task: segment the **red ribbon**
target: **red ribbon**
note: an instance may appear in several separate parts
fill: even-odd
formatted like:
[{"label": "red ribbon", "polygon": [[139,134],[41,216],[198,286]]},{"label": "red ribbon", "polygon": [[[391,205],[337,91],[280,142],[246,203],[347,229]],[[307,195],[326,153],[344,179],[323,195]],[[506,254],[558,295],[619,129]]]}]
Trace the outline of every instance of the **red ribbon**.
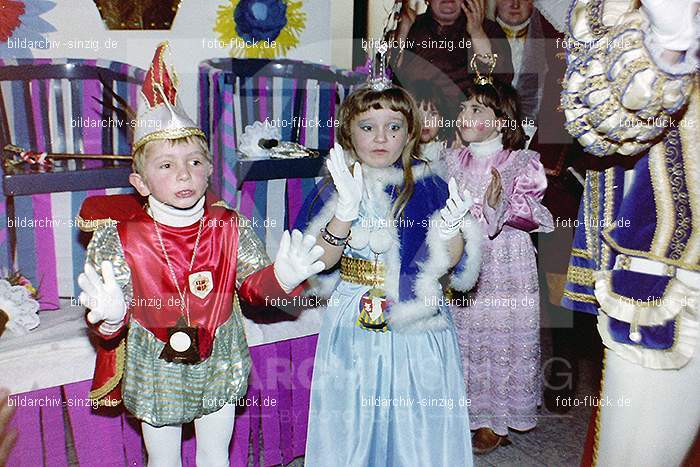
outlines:
[{"label": "red ribbon", "polygon": [[47,153],[45,152],[40,153],[33,151],[25,151],[20,153],[20,157],[21,157],[23,161],[31,165],[38,165],[42,167],[49,167],[52,165],[52,161],[47,158]]}]

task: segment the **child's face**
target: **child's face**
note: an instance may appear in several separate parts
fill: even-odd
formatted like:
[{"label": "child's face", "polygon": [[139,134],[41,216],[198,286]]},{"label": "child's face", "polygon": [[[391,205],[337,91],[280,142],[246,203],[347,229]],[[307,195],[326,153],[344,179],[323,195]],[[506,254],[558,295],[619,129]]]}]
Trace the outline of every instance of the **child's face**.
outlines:
[{"label": "child's face", "polygon": [[408,139],[408,125],[404,115],[400,112],[385,108],[369,110],[358,115],[352,123],[351,132],[352,142],[357,155],[361,162],[375,168],[389,167],[399,159]]},{"label": "child's face", "polygon": [[422,125],[422,129],[420,137],[420,142],[425,143],[430,141],[437,136],[439,129],[439,124],[441,117],[440,113],[432,103],[421,101],[421,102],[418,108]]},{"label": "child's face", "polygon": [[193,142],[173,144],[167,141],[160,141],[148,148],[141,174],[132,173],[129,179],[131,183],[142,196],[152,195],[159,201],[176,208],[184,209],[192,207],[205,193],[208,185],[208,177],[212,174],[213,167],[207,160],[200,146]]},{"label": "child's face", "polygon": [[458,117],[458,134],[464,142],[480,142],[489,140],[496,136],[499,131],[500,126],[494,112],[491,108],[480,103],[473,97],[460,105],[460,113]]}]

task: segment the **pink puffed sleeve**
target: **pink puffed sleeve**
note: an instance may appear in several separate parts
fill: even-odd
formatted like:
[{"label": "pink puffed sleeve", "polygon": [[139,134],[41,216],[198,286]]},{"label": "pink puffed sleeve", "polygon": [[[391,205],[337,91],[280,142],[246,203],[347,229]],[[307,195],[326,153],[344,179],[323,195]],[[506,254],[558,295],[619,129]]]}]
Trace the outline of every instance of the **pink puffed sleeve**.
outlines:
[{"label": "pink puffed sleeve", "polygon": [[493,209],[484,201],[483,213],[488,225],[488,234],[492,237],[502,230],[504,223],[517,229],[529,232],[551,232],[554,227],[552,215],[546,207],[541,204],[547,185],[547,181],[544,168],[539,159],[539,154],[531,151],[523,153],[528,159],[513,181],[512,190],[509,195],[505,189],[500,203]]}]

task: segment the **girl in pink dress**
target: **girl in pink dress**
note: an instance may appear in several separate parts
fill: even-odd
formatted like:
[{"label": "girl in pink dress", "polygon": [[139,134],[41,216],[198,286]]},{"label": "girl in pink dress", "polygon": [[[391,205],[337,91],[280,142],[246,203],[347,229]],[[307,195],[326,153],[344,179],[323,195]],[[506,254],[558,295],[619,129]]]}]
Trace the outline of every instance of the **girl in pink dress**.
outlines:
[{"label": "girl in pink dress", "polygon": [[549,232],[554,228],[551,213],[541,203],[547,184],[544,168],[540,162],[538,153],[524,149],[526,137],[521,126],[517,94],[511,86],[494,81],[493,84],[471,85],[465,91],[466,100],[461,103],[458,119],[458,138],[468,147],[444,150],[448,176],[456,179],[461,189],[469,189],[474,200],[471,213],[482,222],[484,234],[482,269],[477,284],[468,295],[453,295],[452,306],[470,400],[470,427],[476,432],[472,441],[474,453],[485,453],[509,442],[507,438],[509,427],[523,432],[536,426],[536,412],[541,396],[539,329],[539,297],[535,250],[529,235],[533,232]]}]

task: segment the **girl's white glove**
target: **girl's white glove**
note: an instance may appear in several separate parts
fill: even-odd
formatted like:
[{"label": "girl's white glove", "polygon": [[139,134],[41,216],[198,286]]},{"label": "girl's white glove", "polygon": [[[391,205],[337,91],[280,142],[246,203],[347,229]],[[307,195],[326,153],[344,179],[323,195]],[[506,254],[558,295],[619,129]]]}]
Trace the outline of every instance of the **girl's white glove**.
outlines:
[{"label": "girl's white glove", "polygon": [[642,9],[649,18],[651,30],[655,42],[666,49],[676,51],[687,51],[695,41],[694,21],[698,0],[676,0],[672,2],[665,0],[642,0]]},{"label": "girl's white glove", "polygon": [[79,302],[91,311],[87,315],[87,320],[93,324],[104,321],[100,328],[101,331],[113,332],[120,326],[126,313],[126,305],[123,292],[115,278],[112,262],[103,261],[101,265],[102,278],[90,263],[86,264],[84,272],[79,275],[78,283],[82,291],[79,296]]},{"label": "girl's white glove", "polygon": [[306,279],[316,274],[325,269],[325,264],[318,259],[324,254],[324,249],[320,246],[316,245],[316,238],[311,235],[303,236],[301,232],[295,229],[290,236],[289,231],[285,231],[282,237],[277,255],[274,264],[274,274],[282,289],[287,293],[291,292]]},{"label": "girl's white glove", "polygon": [[359,215],[359,209],[363,191],[363,180],[362,171],[359,163],[355,162],[352,175],[346,164],[344,152],[341,146],[336,142],[334,148],[330,150],[330,156],[326,162],[327,167],[330,173],[338,195],[338,201],[336,209],[335,216],[338,220],[350,222],[354,221]]},{"label": "girl's white glove", "polygon": [[440,212],[442,220],[439,226],[439,235],[442,240],[450,240],[458,234],[463,220],[473,203],[471,195],[467,189],[460,195],[455,178],[450,178],[448,183],[449,197],[444,208]]}]

